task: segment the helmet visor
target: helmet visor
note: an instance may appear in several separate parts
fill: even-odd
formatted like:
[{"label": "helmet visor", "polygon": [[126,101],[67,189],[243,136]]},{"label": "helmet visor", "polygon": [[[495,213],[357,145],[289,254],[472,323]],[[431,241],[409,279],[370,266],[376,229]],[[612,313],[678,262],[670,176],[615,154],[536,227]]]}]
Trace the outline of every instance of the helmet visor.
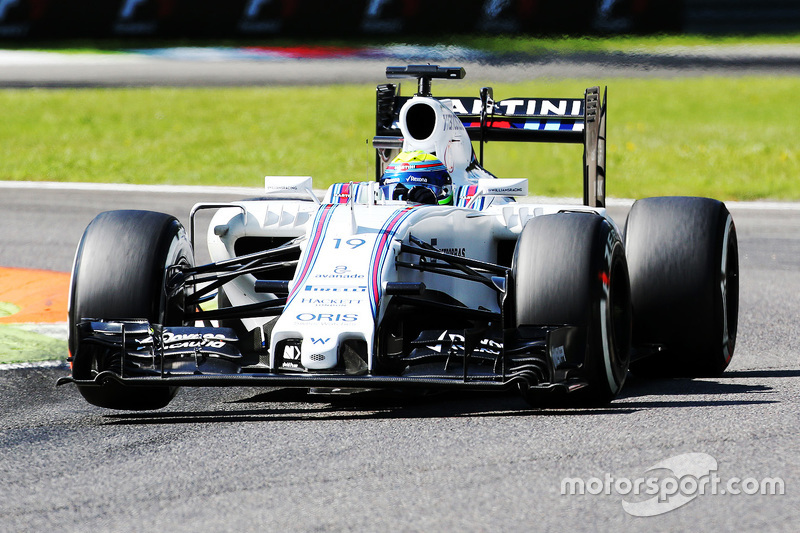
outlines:
[{"label": "helmet visor", "polygon": [[437,203],[442,204],[448,204],[452,199],[452,189],[449,176],[446,171],[434,172],[428,172],[420,174],[407,172],[387,172],[381,180],[380,190],[383,198],[387,200],[412,200],[414,195],[410,194],[413,189],[421,187],[431,191]]}]

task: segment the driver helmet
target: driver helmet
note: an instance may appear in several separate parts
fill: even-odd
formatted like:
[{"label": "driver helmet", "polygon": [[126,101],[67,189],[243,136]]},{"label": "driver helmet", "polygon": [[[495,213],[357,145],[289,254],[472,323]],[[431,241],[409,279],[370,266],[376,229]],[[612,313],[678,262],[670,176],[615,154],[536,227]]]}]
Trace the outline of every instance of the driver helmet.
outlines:
[{"label": "driver helmet", "polygon": [[446,205],[452,204],[453,198],[452,180],[444,164],[433,155],[420,150],[402,152],[388,164],[384,173],[379,181],[380,189],[384,199],[395,200],[404,200],[418,203]]}]

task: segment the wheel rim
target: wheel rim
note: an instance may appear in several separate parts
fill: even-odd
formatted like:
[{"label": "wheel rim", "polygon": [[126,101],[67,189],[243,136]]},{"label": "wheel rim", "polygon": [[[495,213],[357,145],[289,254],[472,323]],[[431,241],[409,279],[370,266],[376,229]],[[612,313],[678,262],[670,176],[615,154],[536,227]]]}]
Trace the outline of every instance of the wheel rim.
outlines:
[{"label": "wheel rim", "polygon": [[730,361],[733,354],[737,332],[738,316],[738,246],[736,238],[736,234],[731,215],[727,214],[722,244],[720,272],[720,290],[722,317],[722,353],[726,366]]},{"label": "wheel rim", "polygon": [[612,392],[617,392],[624,382],[629,365],[630,341],[630,326],[631,320],[629,283],[627,281],[627,270],[623,261],[619,255],[614,254],[615,258],[612,262],[608,291],[607,316],[611,326],[605,325],[604,337],[610,339],[610,345],[606,354],[606,372]]}]

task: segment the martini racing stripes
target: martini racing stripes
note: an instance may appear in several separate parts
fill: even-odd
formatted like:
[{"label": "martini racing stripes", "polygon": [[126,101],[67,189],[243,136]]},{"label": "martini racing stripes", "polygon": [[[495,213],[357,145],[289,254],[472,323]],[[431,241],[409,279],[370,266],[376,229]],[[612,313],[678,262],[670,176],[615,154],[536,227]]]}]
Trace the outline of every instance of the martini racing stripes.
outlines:
[{"label": "martini racing stripes", "polygon": [[321,245],[334,211],[337,206],[336,204],[327,204],[320,207],[318,210],[312,226],[312,234],[305,252],[305,259],[301,258],[302,269],[292,290],[287,300],[286,306],[289,306],[305,283],[318,258],[321,247]]},{"label": "martini racing stripes", "polygon": [[368,289],[373,317],[377,318],[378,309],[377,305],[380,300],[382,290],[381,275],[385,261],[389,251],[391,242],[400,227],[417,206],[409,206],[396,211],[387,220],[381,228],[371,254],[370,259],[370,273],[368,281]]},{"label": "martini racing stripes", "polygon": [[347,204],[350,200],[352,198],[354,202],[358,202],[358,197],[362,186],[366,187],[367,185],[360,182],[342,182],[331,185],[326,193],[323,203],[332,204]]},{"label": "martini racing stripes", "polygon": [[331,199],[330,203],[335,203],[339,204],[348,203],[351,193],[351,183],[337,183],[333,185],[331,193]]},{"label": "martini racing stripes", "polygon": [[[497,129],[516,129],[546,131],[561,131],[582,132],[584,129],[584,124],[582,120],[566,119],[527,119],[522,121],[496,120],[487,120],[487,127]],[[471,120],[464,122],[464,126],[468,128],[480,128],[480,122],[475,122]]]},{"label": "martini racing stripes", "polygon": [[[456,206],[461,207],[468,207],[471,200],[476,194],[478,190],[478,185],[470,185],[459,187],[456,197]],[[473,209],[482,210],[485,202],[486,197],[480,197],[472,207]]]}]

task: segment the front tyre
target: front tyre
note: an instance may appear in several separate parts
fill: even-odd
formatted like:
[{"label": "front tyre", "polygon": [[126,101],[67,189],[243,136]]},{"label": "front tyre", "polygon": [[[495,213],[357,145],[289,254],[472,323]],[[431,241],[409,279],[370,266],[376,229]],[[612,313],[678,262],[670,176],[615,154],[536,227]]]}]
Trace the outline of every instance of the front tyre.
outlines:
[{"label": "front tyre", "polygon": [[[167,325],[181,325],[183,318],[183,301],[182,294],[168,300],[164,288],[164,279],[167,268],[174,265],[193,266],[193,254],[184,228],[175,217],[157,212],[120,210],[101,213],[87,227],[78,246],[72,273],[69,303],[69,346],[72,357],[72,375],[77,380],[90,380],[104,370],[121,371],[120,357],[114,350],[87,343],[80,343],[77,328],[82,318],[115,319],[146,319],[152,323]],[[178,390],[174,387],[124,387],[116,383],[108,383],[100,387],[78,386],[79,391],[89,403],[106,408],[128,410],[143,410],[156,409],[166,406]]]},{"label": "front tyre", "polygon": [[[585,332],[585,354],[578,373],[588,386],[570,396],[579,404],[591,405],[608,403],[617,396],[626,378],[630,359],[631,316],[628,271],[623,245],[613,226],[601,216],[588,213],[562,213],[533,218],[527,223],[518,240],[512,265],[515,288],[515,325],[564,325],[577,326]],[[529,393],[527,397],[533,404],[539,399]]]}]

